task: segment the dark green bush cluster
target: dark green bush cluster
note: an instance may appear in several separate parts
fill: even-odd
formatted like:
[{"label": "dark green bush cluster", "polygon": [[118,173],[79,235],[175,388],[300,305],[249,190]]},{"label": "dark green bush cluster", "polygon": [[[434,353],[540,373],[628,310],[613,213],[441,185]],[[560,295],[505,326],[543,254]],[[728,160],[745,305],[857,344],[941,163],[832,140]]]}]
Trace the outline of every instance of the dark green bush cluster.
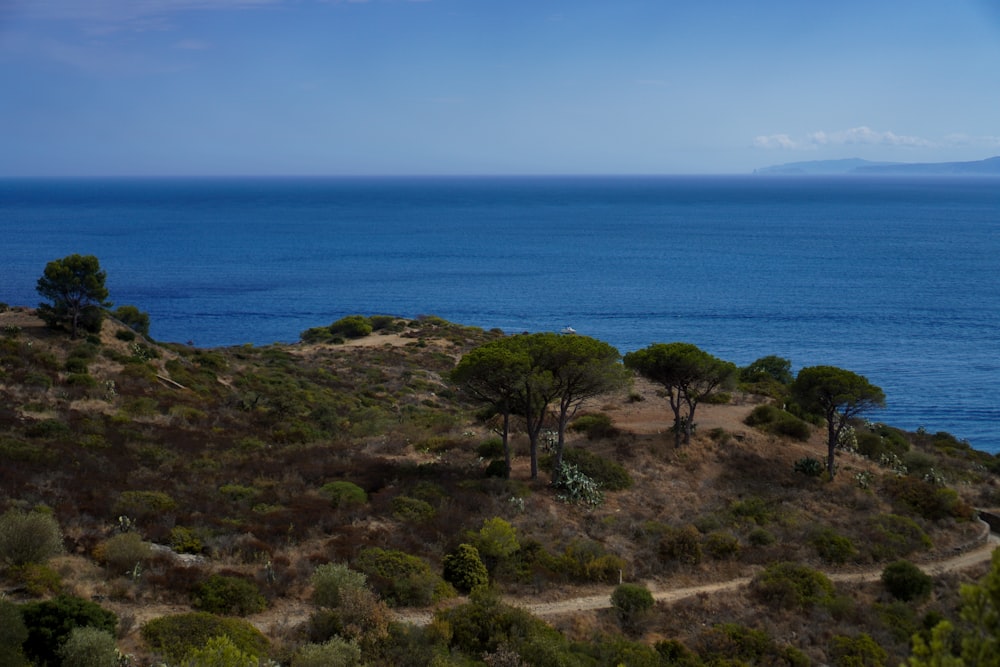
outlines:
[{"label": "dark green bush cluster", "polygon": [[925,531],[911,518],[894,514],[881,514],[869,519],[867,523],[865,544],[873,559],[877,561],[884,561],[904,557],[918,550],[927,549],[932,546],[932,541]]},{"label": "dark green bush cluster", "polygon": [[880,461],[884,455],[893,455],[901,457],[910,450],[910,444],[903,432],[897,429],[879,423],[871,425],[867,428],[860,428],[856,430],[857,449],[859,453],[876,462]]},{"label": "dark green bush cluster", "polygon": [[911,562],[904,560],[899,560],[885,567],[882,573],[881,578],[883,584],[893,597],[905,601],[910,601],[923,599],[929,596],[933,587],[933,582],[932,578]]},{"label": "dark green bush cluster", "polygon": [[635,626],[653,608],[655,601],[650,591],[642,585],[623,583],[616,587],[611,596],[611,604],[619,621],[623,627],[628,628]]},{"label": "dark green bush cluster", "polygon": [[938,486],[928,481],[908,476],[888,478],[885,482],[885,490],[895,503],[926,519],[934,521],[948,518],[971,519],[975,511],[966,503],[962,501],[953,489]]},{"label": "dark green bush cluster", "polygon": [[612,437],[618,434],[618,430],[614,426],[611,417],[604,413],[595,413],[582,415],[573,421],[569,427],[571,431],[585,433],[590,440]]},{"label": "dark green bush cluster", "polygon": [[460,544],[454,551],[444,557],[443,562],[443,579],[451,584],[460,592],[467,593],[480,586],[488,584],[489,576],[487,569],[480,557],[478,550],[472,544]]},{"label": "dark green bush cluster", "polygon": [[668,563],[675,563],[683,565],[696,565],[702,561],[702,552],[700,532],[693,526],[689,525],[681,528],[667,527],[661,537],[658,546],[658,552],[661,560]]},{"label": "dark green bush cluster", "polygon": [[329,498],[334,508],[343,508],[364,505],[368,500],[367,493],[360,487],[352,482],[340,480],[340,481],[329,482],[321,487],[320,493]]},{"label": "dark green bush cluster", "polygon": [[698,637],[698,651],[706,665],[785,665],[789,667],[808,667],[810,662],[806,655],[792,647],[779,645],[772,637],[762,630],[751,629],[737,623],[723,623],[712,627]]},{"label": "dark green bush cluster", "polygon": [[420,558],[398,550],[388,550],[374,547],[362,550],[353,564],[355,568],[366,575],[369,583],[385,600],[390,606],[426,606],[438,600],[450,597],[454,592],[449,585],[433,572],[428,564]]},{"label": "dark green bush cluster", "polygon": [[420,499],[401,495],[392,499],[392,512],[394,517],[400,521],[416,523],[422,523],[430,520],[436,515],[436,509],[430,503]]},{"label": "dark green bush cluster", "polygon": [[828,603],[832,598],[834,589],[831,580],[820,572],[798,563],[783,562],[771,565],[752,579],[750,586],[751,592],[762,602],[774,608],[799,608]]},{"label": "dark green bush cluster", "polygon": [[703,538],[703,549],[709,556],[717,560],[733,559],[737,557],[741,550],[741,545],[739,539],[735,536],[726,532],[715,531],[710,533]]},{"label": "dark green bush cluster", "polygon": [[852,541],[847,537],[839,534],[831,528],[824,528],[815,532],[810,539],[811,544],[816,550],[818,555],[825,561],[832,564],[843,564],[857,555],[858,551]]},{"label": "dark green bush cluster", "polygon": [[114,512],[119,515],[125,515],[135,518],[145,518],[171,511],[177,507],[177,503],[171,496],[163,492],[138,490],[140,491],[123,491],[114,505]]},{"label": "dark green bush cluster", "polygon": [[493,437],[485,440],[476,446],[476,454],[483,459],[492,459],[501,458],[505,456],[502,438],[497,437]]},{"label": "dark green bush cluster", "polygon": [[363,315],[350,315],[342,318],[325,327],[316,327],[308,329],[300,334],[300,338],[303,342],[308,343],[337,342],[346,339],[362,338],[372,333],[373,327],[371,320]]},{"label": "dark green bush cluster", "polygon": [[797,460],[794,464],[794,471],[810,477],[820,477],[825,471],[825,467],[821,461],[811,457],[805,457]]},{"label": "dark green bush cluster", "polygon": [[254,582],[240,577],[220,575],[213,575],[196,587],[194,593],[194,608],[211,613],[225,615],[245,616],[263,611],[267,606],[267,602]]},{"label": "dark green bush cluster", "polygon": [[74,628],[83,627],[91,627],[114,634],[118,622],[117,615],[88,600],[66,595],[60,595],[50,600],[22,604],[20,610],[24,625],[29,633],[23,644],[24,655],[35,664],[60,665],[59,653]]},{"label": "dark green bush cluster", "polygon": [[772,433],[796,439],[802,441],[807,441],[811,434],[811,428],[808,423],[790,413],[770,404],[764,404],[754,408],[744,421],[748,425]]},{"label": "dark green bush cluster", "polygon": [[156,652],[175,662],[180,662],[194,650],[202,648],[211,638],[226,636],[240,651],[259,658],[266,656],[269,646],[269,640],[249,622],[239,618],[221,617],[205,612],[192,612],[152,619],[142,626],[141,635],[148,645]]},{"label": "dark green bush cluster", "polygon": [[833,667],[863,667],[867,666],[878,667],[886,664],[889,655],[869,634],[863,633],[855,637],[837,635],[832,638],[829,654]]}]

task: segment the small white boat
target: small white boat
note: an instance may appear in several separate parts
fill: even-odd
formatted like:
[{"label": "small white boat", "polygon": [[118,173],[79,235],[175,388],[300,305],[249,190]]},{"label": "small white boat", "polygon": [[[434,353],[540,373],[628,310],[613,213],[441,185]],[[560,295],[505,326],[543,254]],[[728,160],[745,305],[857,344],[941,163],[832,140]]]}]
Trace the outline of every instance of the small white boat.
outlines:
[{"label": "small white boat", "polygon": [[560,333],[565,334],[576,334],[576,330],[573,328],[569,326],[567,326],[562,329]]}]

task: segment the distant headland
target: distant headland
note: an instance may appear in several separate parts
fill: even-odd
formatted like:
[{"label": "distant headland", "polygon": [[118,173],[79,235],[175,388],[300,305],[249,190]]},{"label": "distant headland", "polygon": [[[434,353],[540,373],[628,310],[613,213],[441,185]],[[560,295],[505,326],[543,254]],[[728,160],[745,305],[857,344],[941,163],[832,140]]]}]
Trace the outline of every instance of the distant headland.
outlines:
[{"label": "distant headland", "polygon": [[759,175],[910,175],[914,176],[935,175],[1000,175],[1000,155],[982,160],[958,162],[918,163],[875,162],[857,158],[796,162],[776,165],[755,169],[753,173]]}]

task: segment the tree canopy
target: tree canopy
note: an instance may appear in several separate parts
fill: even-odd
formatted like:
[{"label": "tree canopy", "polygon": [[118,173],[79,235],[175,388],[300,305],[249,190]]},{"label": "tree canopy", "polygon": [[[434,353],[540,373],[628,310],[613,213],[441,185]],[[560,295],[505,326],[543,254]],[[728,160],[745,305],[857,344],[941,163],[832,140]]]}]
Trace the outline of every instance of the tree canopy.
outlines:
[{"label": "tree canopy", "polygon": [[102,308],[111,307],[107,300],[109,292],[105,286],[106,272],[101,269],[96,256],[73,254],[50,262],[46,266],[42,277],[38,280],[36,290],[42,297],[52,302],[39,304],[38,314],[51,328],[69,324],[71,336],[76,339],[80,328],[93,332],[99,331],[102,317]]},{"label": "tree canopy", "polygon": [[730,362],[719,359],[689,343],[674,342],[668,344],[658,343],[625,355],[624,360],[625,366],[665,388],[674,417],[675,444],[679,445],[690,441],[694,424],[695,411],[700,401],[719,389],[729,386],[734,381],[737,371],[736,366]]},{"label": "tree canopy", "polygon": [[882,389],[870,383],[865,377],[841,368],[830,366],[813,366],[801,369],[791,387],[792,398],[806,411],[822,415],[826,422],[828,434],[828,447],[827,470],[831,480],[834,475],[834,455],[841,433],[851,419],[885,405],[885,397]]},{"label": "tree canopy", "polygon": [[544,333],[535,333],[505,337],[485,344],[467,353],[452,372],[451,377],[472,399],[504,416],[503,437],[508,472],[511,464],[508,440],[510,415],[518,415],[524,418],[530,444],[532,479],[537,477],[537,442],[550,409],[554,410],[558,433],[553,470],[553,483],[559,479],[566,426],[584,400],[616,389],[624,385],[626,378],[617,349],[607,343],[585,336]]}]

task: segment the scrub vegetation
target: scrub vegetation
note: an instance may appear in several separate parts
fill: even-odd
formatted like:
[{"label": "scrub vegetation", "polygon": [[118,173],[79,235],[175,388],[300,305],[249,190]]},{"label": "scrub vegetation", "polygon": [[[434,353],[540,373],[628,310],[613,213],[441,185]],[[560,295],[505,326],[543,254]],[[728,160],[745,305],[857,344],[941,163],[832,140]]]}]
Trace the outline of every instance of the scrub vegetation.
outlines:
[{"label": "scrub vegetation", "polygon": [[[828,367],[796,385],[787,362],[772,355],[742,370],[687,345],[660,346],[628,359],[632,378],[608,345],[550,334],[521,338],[426,317],[351,316],[304,333],[301,344],[204,349],[150,340],[147,321],[129,310],[101,319],[79,337],[47,326],[33,311],[15,307],[0,313],[0,581],[0,654],[5,664],[77,664],[87,655],[106,655],[113,637],[118,664],[223,664],[226,655],[244,665],[521,665],[899,664],[909,658],[914,634],[926,651],[956,649],[971,630],[962,599],[997,605],[987,594],[958,593],[987,570],[925,576],[917,566],[975,546],[984,534],[973,508],[1000,505],[995,459],[944,433],[909,433],[856,416],[842,423],[823,393],[824,381],[840,382],[839,406],[878,401],[881,390]],[[601,610],[578,605],[533,616],[530,606],[596,595],[606,597]],[[750,583],[669,601],[658,593],[737,580]],[[837,573],[874,572],[863,582],[837,577]],[[686,364],[683,375],[670,368],[674,356]]]}]

